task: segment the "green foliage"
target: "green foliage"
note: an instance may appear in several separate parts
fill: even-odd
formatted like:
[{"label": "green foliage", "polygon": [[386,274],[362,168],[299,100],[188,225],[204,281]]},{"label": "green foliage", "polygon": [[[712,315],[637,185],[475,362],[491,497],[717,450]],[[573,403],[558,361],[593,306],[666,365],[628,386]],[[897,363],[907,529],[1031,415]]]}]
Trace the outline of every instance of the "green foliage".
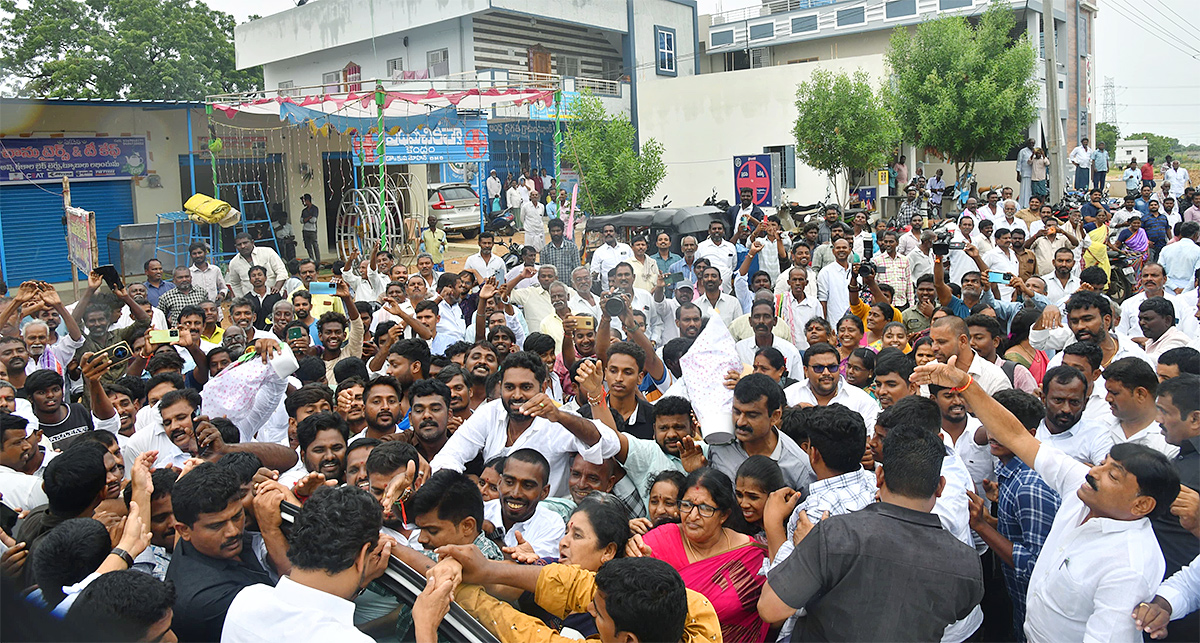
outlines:
[{"label": "green foliage", "polygon": [[1148,155],[1156,160],[1158,164],[1162,163],[1165,156],[1170,153],[1180,144],[1177,138],[1162,136],[1147,132],[1132,133],[1125,138],[1132,140],[1146,139],[1148,143]]},{"label": "green foliage", "polygon": [[916,141],[919,146],[933,149],[955,162],[959,177],[970,170],[976,160],[1003,158],[1009,150],[1026,138],[1027,127],[1036,117],[1037,87],[1033,79],[1035,60],[1034,50],[1026,35],[1015,41],[1009,36],[1016,24],[1010,4],[994,0],[975,26],[962,16],[949,16],[921,23],[912,35],[902,26],[893,32],[886,59],[894,75],[894,85],[889,90],[890,99],[905,139]]},{"label": "green foliage", "polygon": [[823,69],[813,71],[809,80],[798,85],[796,102],[797,116],[793,131],[797,144],[797,157],[810,166],[824,173],[836,187],[838,177],[846,178],[851,170],[865,171],[887,164],[891,150],[895,149],[901,134],[894,117],[881,96],[872,90],[868,75],[860,70],[851,75],[841,71],[835,74]]},{"label": "green foliage", "polygon": [[0,66],[23,82],[23,92],[38,96],[59,97],[199,100],[210,94],[259,89],[262,69],[235,70],[233,35],[235,21],[231,15],[212,10],[198,0],[0,0],[0,13],[8,15],[0,23]]},{"label": "green foliage", "polygon": [[573,119],[567,122],[564,150],[567,159],[574,164],[581,181],[581,200],[583,207],[595,214],[608,214],[636,208],[653,193],[667,172],[662,159],[663,145],[653,138],[641,142],[640,151],[636,149],[636,133],[627,116],[620,114],[607,114],[599,98],[586,91],[571,102],[568,107]]},{"label": "green foliage", "polygon": [[1112,124],[1105,122],[1098,122],[1096,125],[1096,139],[1095,144],[1104,143],[1110,155],[1115,155],[1116,146],[1116,142],[1121,139],[1119,128],[1116,124]]}]

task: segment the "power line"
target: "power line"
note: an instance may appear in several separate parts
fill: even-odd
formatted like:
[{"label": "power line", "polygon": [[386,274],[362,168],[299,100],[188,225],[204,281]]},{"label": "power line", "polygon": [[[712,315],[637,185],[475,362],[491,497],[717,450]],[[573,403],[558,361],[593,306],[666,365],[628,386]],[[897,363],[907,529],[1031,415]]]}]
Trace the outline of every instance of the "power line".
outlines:
[{"label": "power line", "polygon": [[1167,5],[1160,0],[1149,0],[1152,2],[1157,2],[1162,5],[1165,9],[1171,13],[1180,21],[1186,24],[1190,23],[1190,20],[1185,18],[1176,12],[1168,5]]},{"label": "power line", "polygon": [[[1117,0],[1112,0],[1110,6],[1119,4],[1123,9],[1134,14],[1143,20],[1146,25],[1161,31],[1171,38],[1178,41],[1177,46],[1179,44],[1186,43],[1186,39],[1171,30],[1175,23],[1170,19],[1166,19],[1165,24],[1160,24],[1161,22],[1147,15],[1139,7],[1123,2],[1117,2]],[[1194,47],[1189,45],[1182,45],[1184,46],[1200,53],[1200,49]]]},{"label": "power line", "polygon": [[1141,17],[1134,16],[1128,5],[1119,4],[1116,0],[1112,0],[1107,6],[1115,12],[1146,33],[1156,38],[1171,47],[1191,49],[1194,53],[1188,55],[1194,58],[1200,57],[1200,49],[1187,45],[1183,39],[1178,38],[1173,34],[1169,34],[1177,40],[1173,43],[1155,30],[1166,31],[1139,12],[1135,12]]}]

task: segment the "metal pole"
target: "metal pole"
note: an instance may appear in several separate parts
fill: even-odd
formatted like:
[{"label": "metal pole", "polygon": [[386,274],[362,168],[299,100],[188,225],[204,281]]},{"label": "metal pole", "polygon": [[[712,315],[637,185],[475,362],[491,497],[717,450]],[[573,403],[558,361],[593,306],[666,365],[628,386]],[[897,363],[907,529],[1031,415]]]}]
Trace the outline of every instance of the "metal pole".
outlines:
[{"label": "metal pole", "polygon": [[186,115],[188,139],[188,162],[190,175],[191,189],[192,194],[196,194],[196,181],[194,155],[194,141],[191,108],[186,109]]},{"label": "metal pole", "polygon": [[377,84],[375,94],[378,116],[378,130],[377,161],[379,181],[380,225],[380,248],[391,250],[387,246],[387,218],[385,178],[386,172],[385,160],[386,146],[385,140],[386,134],[384,116],[385,93],[382,86]]},{"label": "metal pole", "polygon": [[1047,21],[1047,14],[1044,10],[1041,16],[1043,23],[1046,75],[1047,119],[1047,155],[1049,162],[1049,195],[1062,195],[1064,190],[1063,135],[1061,129],[1061,120],[1059,115],[1057,58],[1056,53],[1054,20],[1051,13]]},{"label": "metal pole", "polygon": [[[73,294],[74,299],[78,302],[79,296],[79,287],[78,272],[70,252],[70,232],[68,228],[67,236],[68,248],[68,261],[70,265],[72,282]],[[64,220],[66,220],[71,204],[71,200],[69,180],[65,175],[62,179],[62,191],[64,214]]]}]

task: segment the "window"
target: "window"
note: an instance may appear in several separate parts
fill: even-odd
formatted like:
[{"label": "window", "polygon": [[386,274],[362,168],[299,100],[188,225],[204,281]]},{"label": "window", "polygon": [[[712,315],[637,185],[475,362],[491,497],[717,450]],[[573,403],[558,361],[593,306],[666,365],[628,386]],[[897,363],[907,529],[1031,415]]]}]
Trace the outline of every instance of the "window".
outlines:
[{"label": "window", "polygon": [[837,11],[836,22],[838,27],[859,24],[865,23],[865,7],[857,7]]},{"label": "window", "polygon": [[1076,34],[1077,32],[1077,51],[1079,56],[1086,56],[1089,52],[1089,43],[1088,32],[1089,22],[1088,15],[1081,12],[1078,16]]},{"label": "window", "polygon": [[322,76],[323,93],[327,94],[340,92],[341,88],[340,84],[342,71],[327,72],[323,73]]},{"label": "window", "polygon": [[353,62],[349,62],[343,69],[343,78],[345,82],[345,91],[350,92],[361,91],[362,87],[361,78],[361,67]]},{"label": "window", "polygon": [[754,25],[749,26],[749,36],[750,40],[754,40],[767,38],[771,38],[774,34],[774,22]]},{"label": "window", "polygon": [[449,75],[449,62],[448,49],[440,49],[427,52],[427,65],[430,77],[437,77]]},{"label": "window", "polygon": [[724,53],[724,71],[730,71],[750,69],[750,56],[748,51],[744,49]]},{"label": "window", "polygon": [[290,81],[280,81],[277,85],[277,96],[288,96],[297,95],[293,88],[294,88],[294,81],[288,80]]},{"label": "window", "polygon": [[602,58],[601,78],[616,80],[623,74],[623,65],[621,60],[612,58]]},{"label": "window", "polygon": [[912,16],[916,14],[916,0],[893,0],[886,3],[885,8],[885,15],[887,19],[893,19],[908,16]]},{"label": "window", "polygon": [[939,0],[939,8],[944,11],[972,6],[974,0]]},{"label": "window", "polygon": [[734,34],[733,30],[723,30],[725,31],[714,32],[710,32],[710,46],[715,47],[729,45],[734,42]]},{"label": "window", "polygon": [[779,159],[779,184],[781,188],[795,189],[795,146],[791,145],[782,146],[764,147],[763,152],[769,154],[777,154]]},{"label": "window", "polygon": [[556,56],[557,60],[557,72],[560,77],[578,77],[580,74],[580,61],[578,57],[572,56],[568,56],[560,54]]},{"label": "window", "polygon": [[402,77],[404,68],[404,64],[403,58],[395,58],[386,61],[386,72],[388,78],[397,79]]},{"label": "window", "polygon": [[657,75],[677,76],[676,41],[676,33],[675,29],[664,27],[655,26],[656,54],[656,71]]},{"label": "window", "polygon": [[820,59],[817,57],[808,57],[804,58],[794,59],[788,61],[787,64],[798,64],[818,61]]},{"label": "window", "polygon": [[804,16],[793,18],[791,22],[791,29],[792,33],[800,33],[814,31],[818,30],[818,15],[814,15]]}]

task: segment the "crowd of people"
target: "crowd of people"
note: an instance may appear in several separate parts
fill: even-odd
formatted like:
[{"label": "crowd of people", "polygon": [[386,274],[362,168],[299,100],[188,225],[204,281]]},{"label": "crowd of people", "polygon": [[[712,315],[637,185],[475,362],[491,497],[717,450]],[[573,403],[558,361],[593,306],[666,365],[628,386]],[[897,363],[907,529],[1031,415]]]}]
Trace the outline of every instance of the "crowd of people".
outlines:
[{"label": "crowd of people", "polygon": [[[145,281],[111,282],[95,272],[76,303],[67,306],[51,284],[32,280],[10,288],[0,305],[0,509],[5,635],[10,640],[276,641],[284,638],[435,642],[453,600],[502,643],[590,638],[605,641],[1074,641],[1197,640],[1200,597],[1200,311],[1200,227],[1190,218],[1151,236],[1133,295],[1113,301],[1107,250],[1149,231],[1147,219],[1086,206],[1060,221],[1037,193],[1021,208],[1008,187],[953,213],[927,207],[915,180],[897,216],[872,223],[864,212],[846,221],[836,206],[797,230],[762,212],[747,194],[698,237],[644,236],[604,225],[596,247],[583,253],[556,217],[510,268],[486,231],[457,273],[427,252],[407,264],[377,246],[338,262],[325,278],[313,260],[287,261],[241,234],[228,267],[215,266],[202,242],[166,280],[161,262],[147,261]],[[426,577],[425,590],[409,605],[380,580],[396,558]]]}]

